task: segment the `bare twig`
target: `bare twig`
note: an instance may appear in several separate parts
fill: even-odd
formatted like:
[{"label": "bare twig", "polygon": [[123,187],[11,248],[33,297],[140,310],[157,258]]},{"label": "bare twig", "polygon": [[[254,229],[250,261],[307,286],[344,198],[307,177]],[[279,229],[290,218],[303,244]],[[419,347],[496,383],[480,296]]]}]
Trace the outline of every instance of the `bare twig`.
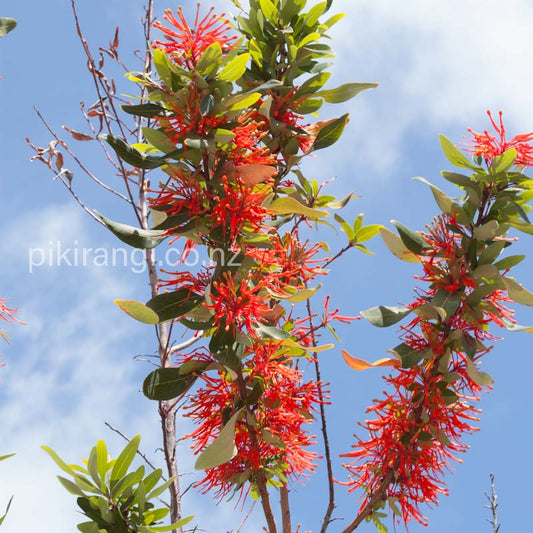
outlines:
[{"label": "bare twig", "polygon": [[234,533],[240,533],[241,528],[242,528],[251,515],[256,503],[256,501],[253,501],[252,505],[251,505],[249,510],[240,523],[237,527],[233,532]]},{"label": "bare twig", "polygon": [[200,340],[201,340],[202,336],[201,332],[196,332],[192,337],[181,343],[173,345],[174,346],[170,347],[169,352],[171,354],[184,350],[189,347],[191,346]]},{"label": "bare twig", "polygon": [[[319,405],[322,437],[324,445],[324,453],[326,461],[327,476],[328,482],[328,504],[322,522],[321,533],[325,533],[332,520],[332,514],[336,506],[335,499],[335,485],[333,477],[333,470],[327,425],[327,421],[325,409],[325,399],[323,391],[321,387],[318,388],[319,398]],[[317,342],[313,322],[313,315],[309,298],[306,304],[312,335],[311,334],[313,347],[317,347]],[[318,354],[316,351],[313,355],[317,383],[320,384],[322,380]]]},{"label": "bare twig", "polygon": [[497,495],[495,489],[495,477],[493,473],[490,474],[491,488],[491,493],[489,496],[486,492],[485,495],[489,503],[483,507],[490,509],[492,515],[492,519],[487,521],[492,525],[493,529],[493,533],[499,533],[501,525],[498,520],[497,507],[498,509]]}]

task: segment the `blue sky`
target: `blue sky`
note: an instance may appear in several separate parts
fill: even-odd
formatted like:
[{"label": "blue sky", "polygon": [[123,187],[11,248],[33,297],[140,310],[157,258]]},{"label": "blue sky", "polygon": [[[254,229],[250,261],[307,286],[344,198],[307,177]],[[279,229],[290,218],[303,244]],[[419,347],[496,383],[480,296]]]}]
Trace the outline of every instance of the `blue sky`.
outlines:
[{"label": "blue sky", "polygon": [[[64,492],[55,478],[56,468],[38,446],[47,443],[72,463],[85,456],[99,437],[117,451],[123,442],[103,425],[106,420],[130,435],[142,433],[142,448],[158,461],[159,428],[154,406],[138,391],[149,364],[134,360],[133,355],[154,353],[152,330],[129,319],[113,306],[112,298],[148,299],[145,277],[123,267],[41,267],[28,271],[30,249],[47,248],[59,239],[65,245],[112,249],[118,241],[86,216],[42,165],[28,162],[31,154],[24,140],[28,136],[35,144],[46,145],[49,137],[32,110],[35,104],[59,132],[62,124],[87,131],[79,112],[80,99],[92,104],[94,97],[67,0],[21,3],[4,8],[2,15],[18,18],[19,28],[0,42],[0,84],[2,185],[1,250],[3,261],[1,296],[10,296],[28,325],[11,329],[11,344],[3,348],[5,366],[0,371],[1,454],[17,451],[17,456],[1,464],[0,503],[15,493],[13,508],[3,528],[6,533],[35,530],[72,533],[78,520],[74,498]],[[468,125],[478,131],[487,127],[486,109],[503,110],[510,135],[533,130],[531,99],[533,53],[530,32],[533,22],[533,6],[526,0],[492,0],[434,1],[335,0],[333,10],[348,13],[332,33],[337,56],[330,87],[349,81],[378,81],[381,87],[335,109],[327,108],[321,118],[350,111],[352,117],[342,141],[305,164],[307,176],[321,180],[337,177],[331,189],[340,197],[353,190],[362,197],[353,202],[346,219],[364,211],[367,222],[387,224],[393,218],[422,229],[436,211],[430,192],[410,177],[421,175],[450,192],[439,171],[450,167],[439,152],[439,132],[460,143]],[[505,332],[505,337],[487,357],[483,367],[495,378],[494,390],[483,399],[480,431],[467,439],[471,449],[447,480],[451,495],[428,513],[429,529],[413,524],[411,532],[490,531],[483,493],[489,490],[489,472],[495,472],[504,532],[521,530],[530,488],[530,414],[531,336]],[[354,314],[373,305],[410,302],[416,266],[398,262],[376,239],[368,245],[377,253],[370,257],[355,252],[333,265],[333,274],[322,290],[347,314]],[[322,356],[324,379],[331,383],[330,427],[335,455],[347,451],[366,407],[384,389],[377,369],[358,374],[345,367],[338,347]],[[93,0],[79,3],[82,24],[93,48],[109,43],[118,24],[121,28],[121,56],[142,45],[139,22],[143,2]],[[340,330],[344,349],[356,356],[376,360],[397,343],[394,328],[383,332],[361,321]],[[185,514],[195,514],[201,527],[210,533],[229,530],[238,523],[232,503],[216,507],[191,491],[185,501]],[[295,487],[295,521],[316,532],[323,509],[323,470],[304,487]],[[93,187],[79,174],[73,178],[87,205],[132,223],[124,207]],[[358,504],[339,487],[337,516],[350,520]],[[85,144],[75,145],[89,159],[96,174],[112,183],[114,177]],[[516,279],[531,287],[532,257],[516,269]],[[342,238],[326,231],[318,236],[329,241],[333,250],[342,244]],[[193,472],[186,444],[182,444],[183,472]],[[517,309],[520,323],[533,324],[533,312]],[[242,530],[247,533],[260,531],[254,516]],[[178,5],[156,0],[156,12]],[[531,247],[528,236],[515,246],[527,252]],[[230,0],[218,0],[217,6],[232,11]],[[190,12],[197,2],[184,2]],[[184,486],[195,475],[184,476]],[[341,531],[340,521],[330,531]],[[369,525],[359,531],[374,531]]]}]

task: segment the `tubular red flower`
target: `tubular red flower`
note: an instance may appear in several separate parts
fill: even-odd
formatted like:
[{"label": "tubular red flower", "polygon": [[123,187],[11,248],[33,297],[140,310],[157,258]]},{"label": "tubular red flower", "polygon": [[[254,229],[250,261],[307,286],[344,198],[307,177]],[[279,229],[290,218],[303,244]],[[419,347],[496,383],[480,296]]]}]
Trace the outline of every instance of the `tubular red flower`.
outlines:
[{"label": "tubular red flower", "polygon": [[524,167],[533,165],[533,132],[517,135],[510,140],[506,140],[506,133],[503,121],[503,114],[501,110],[499,113],[499,126],[495,121],[490,111],[486,111],[497,135],[492,135],[486,130],[482,133],[477,133],[468,127],[467,131],[474,137],[468,140],[466,146],[468,151],[474,155],[483,157],[489,165],[493,158],[502,154],[511,148],[515,149],[517,153],[515,164]]},{"label": "tubular red flower", "polygon": [[[231,415],[244,390],[250,394],[259,387],[263,392],[250,407],[248,417],[253,417],[253,424],[247,423],[247,416],[238,420],[235,429],[235,442],[238,452],[231,461],[207,470],[203,479],[197,484],[205,492],[213,490],[220,499],[233,491],[241,491],[241,496],[246,497],[245,486],[247,482],[254,482],[262,471],[271,475],[289,476],[296,480],[314,471],[317,454],[308,448],[315,444],[314,437],[305,430],[305,426],[311,422],[311,414],[320,401],[319,384],[312,382],[304,382],[302,374],[280,350],[279,344],[256,344],[247,355],[248,359],[243,364],[243,384],[239,384],[222,373],[216,376],[202,375],[203,385],[191,399],[184,415],[198,423],[198,427],[186,437],[193,441],[192,448],[198,454],[219,435],[223,425],[222,413],[227,412]],[[250,432],[256,436],[253,441]]]},{"label": "tubular red flower", "polygon": [[165,10],[163,18],[172,26],[168,28],[159,21],[154,22],[154,26],[165,34],[166,41],[157,40],[153,43],[154,47],[164,50],[176,63],[185,68],[194,69],[198,60],[202,54],[211,44],[218,42],[221,46],[222,50],[226,52],[232,48],[237,36],[227,36],[231,28],[228,21],[221,15],[214,14],[214,8],[210,9],[203,19],[199,20],[199,11],[200,7],[198,4],[194,26],[190,27],[183,14],[181,7],[177,9],[177,19],[170,9]]}]

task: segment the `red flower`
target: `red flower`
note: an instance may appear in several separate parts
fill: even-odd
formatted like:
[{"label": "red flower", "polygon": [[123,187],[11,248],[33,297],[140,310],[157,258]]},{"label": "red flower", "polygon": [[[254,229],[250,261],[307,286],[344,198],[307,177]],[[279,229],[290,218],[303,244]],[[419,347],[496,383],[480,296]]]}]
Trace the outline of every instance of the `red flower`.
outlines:
[{"label": "red flower", "polygon": [[506,140],[506,133],[502,119],[503,113],[499,111],[499,127],[495,122],[490,111],[487,111],[489,117],[492,125],[497,134],[496,136],[491,134],[486,130],[482,133],[476,133],[472,129],[468,128],[473,137],[467,145],[468,151],[474,155],[483,157],[489,165],[493,158],[502,154],[511,148],[515,149],[517,153],[515,164],[524,167],[533,165],[533,132],[530,133],[517,135],[510,140]]},{"label": "red flower", "polygon": [[269,190],[259,191],[253,187],[247,185],[239,178],[231,182],[224,176],[222,179],[222,190],[223,194],[217,194],[212,197],[212,209],[210,215],[214,227],[221,226],[224,234],[228,233],[228,236],[231,241],[235,240],[244,227],[254,232],[258,232],[263,228],[265,219],[269,212],[262,204]]},{"label": "red flower", "polygon": [[227,35],[231,28],[228,21],[222,16],[213,13],[214,9],[212,7],[203,19],[199,21],[199,6],[198,6],[194,25],[191,29],[184,17],[181,7],[177,8],[177,19],[170,9],[165,10],[164,19],[173,27],[167,28],[158,20],[153,25],[165,34],[167,41],[154,41],[154,47],[164,50],[180,66],[193,70],[202,54],[212,43],[217,42],[221,45],[223,51],[231,50],[236,37]]},{"label": "red flower", "polygon": [[225,272],[220,281],[213,281],[213,289],[209,297],[210,302],[205,305],[214,312],[214,324],[219,328],[223,327],[226,331],[246,328],[253,331],[253,326],[260,322],[264,313],[267,313],[270,309],[267,303],[268,294],[261,294],[265,286],[260,283],[254,285],[246,278],[237,283],[230,273]]},{"label": "red flower", "polygon": [[198,422],[198,427],[187,437],[193,440],[192,448],[198,453],[213,441],[219,434],[223,426],[223,413],[228,411],[230,416],[241,399],[243,389],[250,394],[259,387],[263,392],[250,407],[248,416],[253,418],[253,424],[247,423],[246,416],[237,421],[235,432],[236,456],[229,462],[207,470],[204,479],[197,484],[206,492],[213,490],[220,499],[233,490],[244,493],[247,482],[254,482],[261,471],[269,479],[288,475],[296,479],[315,470],[317,455],[308,449],[314,443],[314,437],[303,428],[312,421],[312,413],[320,400],[319,385],[313,382],[304,383],[302,374],[283,353],[278,344],[256,344],[247,355],[248,359],[243,364],[243,382],[240,386],[236,381],[221,373],[217,376],[202,375],[203,385],[190,399],[184,415]]},{"label": "red flower", "polygon": [[[7,307],[7,304],[8,299],[0,299],[0,319],[6,322],[11,325],[16,324],[14,323],[25,324],[18,319],[13,315],[18,311],[15,309]],[[8,337],[5,331],[0,328],[0,336],[8,343]]]}]

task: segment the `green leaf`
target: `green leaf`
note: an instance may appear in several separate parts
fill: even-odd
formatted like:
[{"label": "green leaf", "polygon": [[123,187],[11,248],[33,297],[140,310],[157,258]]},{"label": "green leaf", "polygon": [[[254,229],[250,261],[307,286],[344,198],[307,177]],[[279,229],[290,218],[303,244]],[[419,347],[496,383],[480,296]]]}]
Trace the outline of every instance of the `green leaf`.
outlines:
[{"label": "green leaf", "polygon": [[116,481],[125,476],[137,452],[140,441],[140,435],[137,435],[132,438],[119,455],[115,462],[111,472],[111,481]]},{"label": "green leaf", "polygon": [[113,221],[109,219],[97,211],[95,211],[98,217],[103,221],[107,228],[123,242],[136,248],[143,249],[150,249],[155,247],[168,237],[165,231],[159,230],[147,230]]},{"label": "green leaf", "polygon": [[353,241],[355,237],[355,233],[353,229],[340,215],[336,214],[334,214],[334,218],[340,225],[342,229],[347,236],[349,241]]},{"label": "green leaf", "polygon": [[503,281],[508,291],[509,297],[517,303],[528,306],[533,306],[533,294],[521,285],[514,280],[510,278],[503,277]]},{"label": "green leaf", "polygon": [[165,108],[159,105],[152,103],[144,103],[146,104],[133,105],[129,105],[123,104],[120,106],[123,111],[129,114],[142,117],[149,118],[160,117],[164,117],[169,115],[169,111]]},{"label": "green leaf", "polygon": [[222,58],[222,49],[220,44],[217,40],[207,47],[198,61],[196,65],[196,72],[197,72],[203,75],[211,75],[216,73],[220,67]]},{"label": "green leaf", "polygon": [[299,88],[294,98],[297,99],[303,96],[315,93],[326,83],[331,75],[331,72],[321,72],[310,78],[305,81]]},{"label": "green leaf", "polygon": [[462,297],[461,293],[455,293],[447,291],[445,289],[439,288],[435,294],[431,302],[431,304],[437,307],[444,309],[447,318],[451,317],[457,310],[461,302]]},{"label": "green leaf", "polygon": [[176,529],[180,528],[184,526],[193,520],[194,516],[195,515],[191,515],[176,522],[167,526],[150,526],[148,531],[155,533],[162,533],[172,531]]},{"label": "green leaf", "polygon": [[0,37],[4,37],[10,32],[17,26],[17,22],[15,19],[6,17],[0,17]]},{"label": "green leaf", "polygon": [[410,368],[416,366],[424,357],[425,351],[421,351],[414,349],[406,344],[403,343],[390,350],[387,350],[387,352],[397,356],[401,359],[402,364],[401,365],[402,368]]},{"label": "green leaf", "polygon": [[85,493],[78,486],[78,485],[73,482],[72,481],[61,476],[57,476],[57,477],[59,481],[66,490],[70,493],[74,495],[81,496],[85,496]]},{"label": "green leaf", "polygon": [[360,314],[375,326],[382,327],[387,327],[396,323],[413,311],[407,307],[387,306],[377,306],[361,312]]},{"label": "green leaf", "polygon": [[280,340],[284,340],[289,338],[292,336],[288,332],[280,329],[273,326],[268,326],[261,324],[255,328],[256,333],[262,338],[267,338]]},{"label": "green leaf", "polygon": [[510,331],[517,332],[522,332],[533,333],[533,326],[523,326],[510,322],[507,320],[503,319],[502,322],[505,328]]},{"label": "green leaf", "polygon": [[195,368],[187,372],[183,372],[181,367],[159,368],[150,373],[145,379],[143,385],[143,392],[145,396],[152,400],[162,401],[174,399],[185,393],[194,383],[197,378],[207,367],[209,363],[201,362],[196,362]]},{"label": "green leaf", "polygon": [[514,165],[517,155],[516,148],[510,148],[500,155],[493,158],[490,165],[490,169],[491,173],[496,174],[502,172],[506,172]]},{"label": "green leaf", "polygon": [[214,107],[216,102],[214,96],[211,94],[206,94],[208,95],[204,96],[200,102],[200,111],[203,117],[207,115],[211,112]]},{"label": "green leaf", "polygon": [[498,261],[494,265],[500,270],[506,270],[511,268],[515,266],[524,260],[526,256],[524,255],[512,255],[514,256],[509,256]]},{"label": "green leaf", "polygon": [[246,67],[250,57],[250,53],[244,53],[233,58],[223,69],[217,76],[218,80],[230,82],[234,82],[238,80],[243,76],[246,71]]},{"label": "green leaf", "polygon": [[50,448],[46,446],[41,446],[41,447],[44,451],[50,455],[50,456],[59,467],[65,472],[75,478],[76,474],[72,468],[68,465]]},{"label": "green leaf", "polygon": [[420,254],[423,251],[431,249],[431,248],[426,242],[418,233],[414,231],[397,221],[393,220],[391,222],[397,229],[399,233],[401,239],[404,244],[408,250],[416,254]]},{"label": "green leaf", "polygon": [[325,90],[319,92],[314,96],[319,96],[329,103],[341,103],[351,99],[366,90],[375,88],[379,85],[376,83],[348,83],[342,85],[335,89]]},{"label": "green leaf", "polygon": [[157,157],[157,156],[146,155],[132,147],[122,139],[107,134],[101,136],[113,149],[119,157],[127,163],[135,167],[142,169],[152,169],[160,167],[166,163],[166,156]]},{"label": "green leaf", "polygon": [[9,511],[13,498],[13,496],[12,495],[8,502],[4,515],[0,517],[0,525],[3,523]]},{"label": "green leaf", "polygon": [[330,216],[327,212],[305,206],[292,197],[280,197],[275,200],[268,206],[268,210],[278,215],[290,215],[295,214],[304,216],[311,220],[315,220],[320,218]]},{"label": "green leaf", "polygon": [[495,220],[491,220],[481,226],[476,227],[473,232],[473,237],[478,240],[483,241],[490,241],[501,233],[500,224]]},{"label": "green leaf", "polygon": [[480,167],[475,165],[471,163],[465,155],[457,149],[451,141],[441,134],[440,136],[439,136],[443,152],[449,161],[456,166],[467,168],[474,170],[480,170]]},{"label": "green leaf", "polygon": [[364,242],[371,239],[376,236],[383,227],[382,225],[367,225],[358,230],[355,236],[355,241],[359,243],[360,242]]},{"label": "green leaf", "polygon": [[427,185],[430,187],[436,202],[439,207],[443,213],[450,215],[454,212],[454,201],[450,198],[441,190],[422,177],[415,177],[414,180],[418,181]]},{"label": "green leaf", "polygon": [[181,317],[186,314],[197,306],[201,300],[200,296],[191,292],[187,289],[182,288],[172,292],[159,294],[151,299],[146,303],[146,307],[152,309],[159,316],[159,322],[163,322]]},{"label": "green leaf", "polygon": [[331,146],[340,138],[349,119],[349,114],[346,114],[328,123],[323,127],[320,130],[309,152],[319,150]]},{"label": "green leaf", "polygon": [[242,415],[243,408],[241,408],[233,414],[233,415],[224,426],[216,439],[203,450],[199,456],[195,464],[195,469],[200,470],[204,470],[216,467],[229,461],[234,458],[237,453],[237,449],[235,445],[235,426],[238,420]]},{"label": "green leaf", "polygon": [[474,183],[471,178],[462,174],[446,171],[442,171],[441,173],[444,178],[454,184],[464,189],[465,188],[471,187]]},{"label": "green leaf", "polygon": [[234,111],[243,109],[251,106],[257,102],[262,96],[260,92],[254,92],[250,93],[244,93],[236,95],[230,98],[223,103],[230,111]]},{"label": "green leaf", "polygon": [[106,473],[108,469],[108,454],[106,445],[103,440],[98,440],[96,447],[97,466],[99,475],[101,480],[105,480]]},{"label": "green leaf", "polygon": [[519,220],[515,220],[515,221],[511,220],[510,222],[511,226],[526,234],[533,235],[533,224],[527,223]]},{"label": "green leaf", "polygon": [[12,454],[8,454],[6,455],[0,456],[0,461],[2,461],[14,456],[16,454],[14,453],[10,453]]},{"label": "green leaf", "polygon": [[467,375],[473,382],[479,386],[488,386],[494,382],[493,378],[486,372],[480,373],[476,365],[470,358],[466,358],[467,366]]},{"label": "green leaf", "polygon": [[411,252],[404,244],[401,238],[386,228],[382,227],[379,232],[385,244],[391,253],[395,256],[403,261],[408,262],[420,262],[420,258],[416,255]]},{"label": "green leaf", "polygon": [[159,317],[156,312],[140,302],[132,300],[123,300],[117,299],[113,301],[120,309],[133,318],[142,323],[155,325],[159,323]]},{"label": "green leaf", "polygon": [[143,127],[142,130],[144,136],[148,142],[155,148],[166,154],[176,151],[176,145],[172,141],[163,131],[159,129],[155,129],[148,127]]}]

